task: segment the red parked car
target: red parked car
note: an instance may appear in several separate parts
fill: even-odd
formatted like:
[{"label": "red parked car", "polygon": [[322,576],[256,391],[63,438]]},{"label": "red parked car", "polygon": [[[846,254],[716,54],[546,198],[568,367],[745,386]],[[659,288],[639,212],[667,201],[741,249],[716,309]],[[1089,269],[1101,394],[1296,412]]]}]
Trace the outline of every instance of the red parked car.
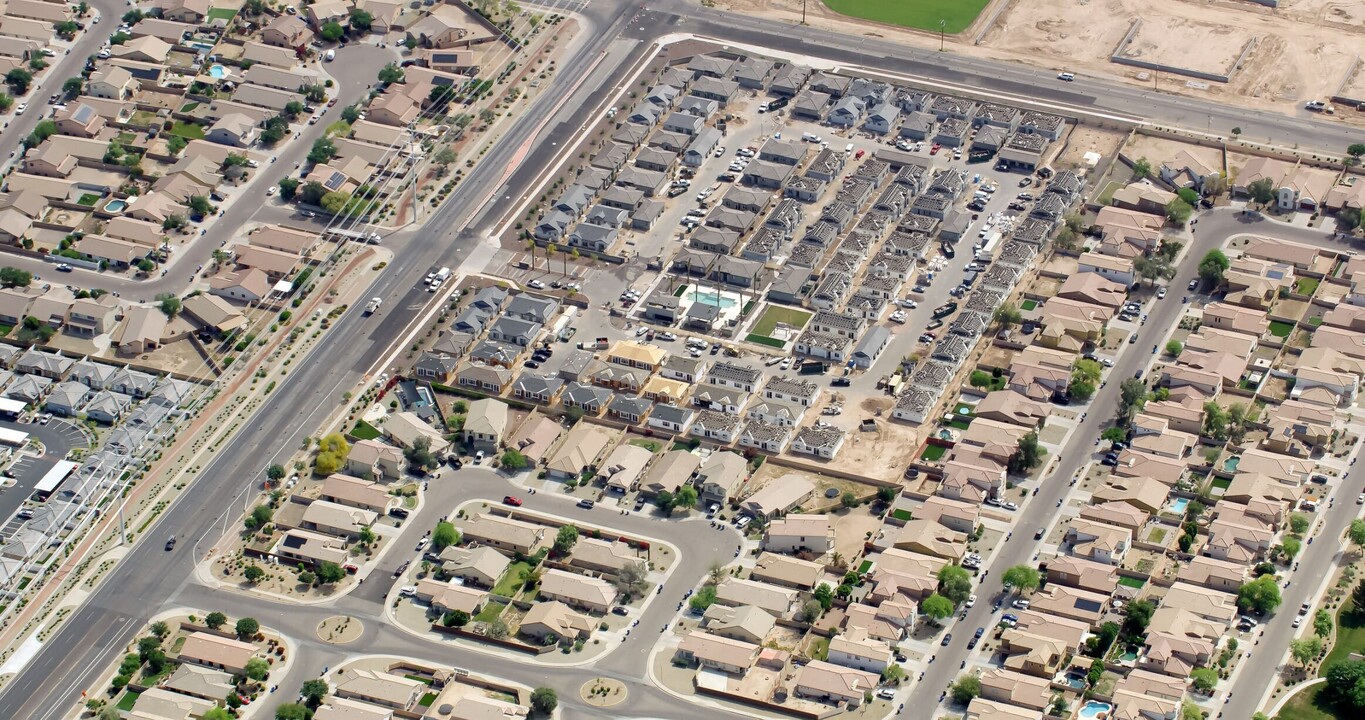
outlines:
[{"label": "red parked car", "polygon": [[936,155],[941,148],[941,144],[936,143],[931,146],[930,153],[932,155]]},{"label": "red parked car", "polygon": [[522,505],[522,501],[517,497],[509,495],[504,497],[502,502],[506,505],[518,507]]}]

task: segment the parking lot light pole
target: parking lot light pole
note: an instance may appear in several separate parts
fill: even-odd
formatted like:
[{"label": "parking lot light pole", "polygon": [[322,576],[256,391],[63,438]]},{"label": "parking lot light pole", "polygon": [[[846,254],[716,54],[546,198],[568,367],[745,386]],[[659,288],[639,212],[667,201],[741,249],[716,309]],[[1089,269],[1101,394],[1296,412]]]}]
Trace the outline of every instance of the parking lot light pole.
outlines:
[{"label": "parking lot light pole", "polygon": [[940,19],[940,52],[943,52],[945,49],[944,45],[945,41],[946,25],[946,19]]}]

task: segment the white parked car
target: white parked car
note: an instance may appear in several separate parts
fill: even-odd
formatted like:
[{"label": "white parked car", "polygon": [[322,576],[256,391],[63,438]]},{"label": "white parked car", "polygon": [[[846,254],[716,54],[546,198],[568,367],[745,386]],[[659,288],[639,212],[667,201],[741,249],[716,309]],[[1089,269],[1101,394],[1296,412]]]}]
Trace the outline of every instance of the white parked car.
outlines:
[{"label": "white parked car", "polygon": [[528,282],[528,287],[535,289],[545,289],[545,284],[541,281],[537,279],[534,279]]},{"label": "white parked car", "polygon": [[273,186],[268,187],[266,191],[266,196],[274,196],[278,191],[278,186],[271,185]]}]

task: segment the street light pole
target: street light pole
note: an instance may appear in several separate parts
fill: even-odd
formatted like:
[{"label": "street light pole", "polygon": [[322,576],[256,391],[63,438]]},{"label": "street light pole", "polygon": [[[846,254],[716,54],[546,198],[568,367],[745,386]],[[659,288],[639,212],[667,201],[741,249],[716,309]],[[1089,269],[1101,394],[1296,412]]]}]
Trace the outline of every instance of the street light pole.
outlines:
[{"label": "street light pole", "polygon": [[944,52],[944,44],[946,29],[946,19],[940,19],[940,52]]}]

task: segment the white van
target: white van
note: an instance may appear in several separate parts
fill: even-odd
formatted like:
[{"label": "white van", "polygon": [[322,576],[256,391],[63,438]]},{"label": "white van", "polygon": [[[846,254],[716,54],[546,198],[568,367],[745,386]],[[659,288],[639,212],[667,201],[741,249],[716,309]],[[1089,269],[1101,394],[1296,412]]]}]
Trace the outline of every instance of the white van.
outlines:
[{"label": "white van", "polygon": [[854,151],[854,143],[848,143],[845,148],[845,154],[852,154]]},{"label": "white van", "polygon": [[327,62],[332,62],[335,58],[335,49],[330,49],[325,52],[324,59]]}]

